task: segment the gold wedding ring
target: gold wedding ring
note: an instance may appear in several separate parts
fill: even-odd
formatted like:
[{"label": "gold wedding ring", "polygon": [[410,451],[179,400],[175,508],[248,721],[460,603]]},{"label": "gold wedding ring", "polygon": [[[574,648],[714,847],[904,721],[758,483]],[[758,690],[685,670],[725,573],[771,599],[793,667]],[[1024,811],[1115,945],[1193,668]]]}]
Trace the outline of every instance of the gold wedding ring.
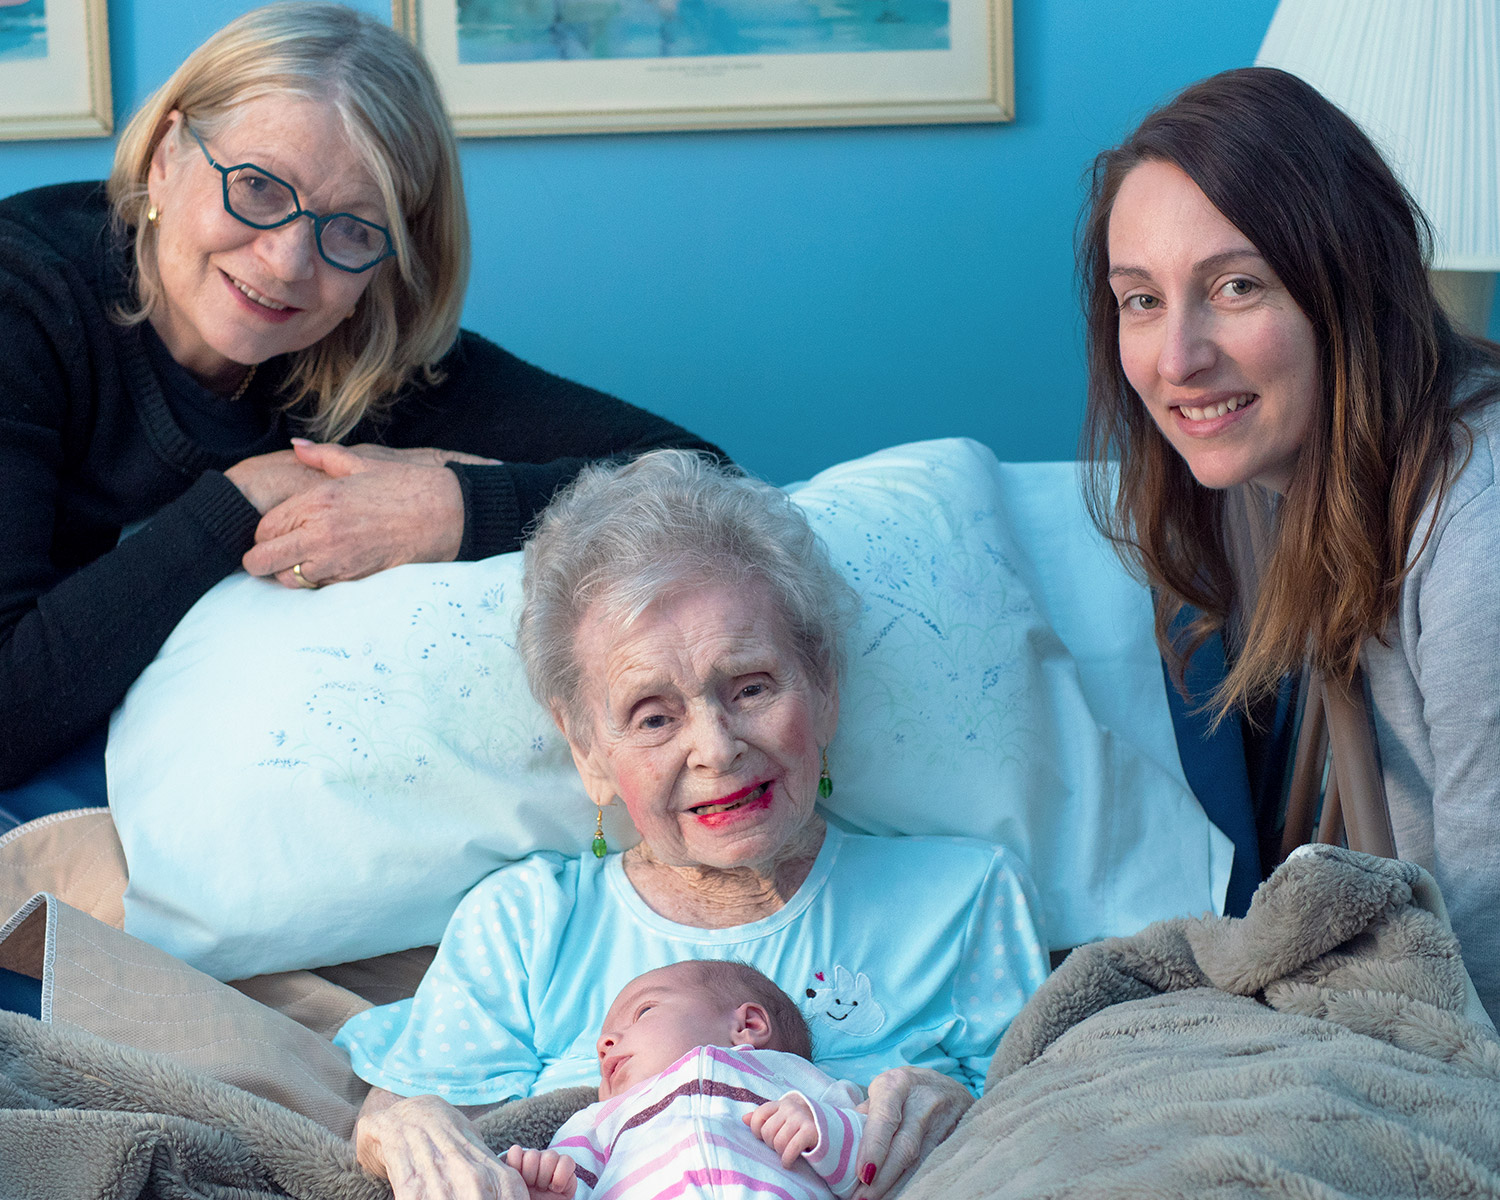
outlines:
[{"label": "gold wedding ring", "polygon": [[309,589],[314,590],[318,589],[321,585],[306,578],[302,569],[302,563],[299,562],[293,566],[292,571],[300,586]]}]

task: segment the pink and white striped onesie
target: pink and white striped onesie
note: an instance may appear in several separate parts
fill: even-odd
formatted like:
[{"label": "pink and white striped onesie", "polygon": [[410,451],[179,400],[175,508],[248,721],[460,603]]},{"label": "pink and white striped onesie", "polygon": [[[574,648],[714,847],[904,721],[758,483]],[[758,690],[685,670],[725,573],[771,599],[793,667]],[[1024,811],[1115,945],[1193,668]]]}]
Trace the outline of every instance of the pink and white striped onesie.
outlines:
[{"label": "pink and white striped onesie", "polygon": [[[852,1085],[833,1079],[802,1058],[787,1053],[743,1047],[699,1046],[657,1075],[611,1099],[588,1106],[563,1125],[549,1147],[573,1158],[578,1166],[576,1200],[671,1200],[700,1197],[716,1200],[821,1200],[851,1196],[858,1184],[855,1158],[864,1117],[853,1109],[863,1098]],[[819,1141],[793,1168],[782,1167],[778,1154],[755,1136],[741,1118],[759,1105],[790,1093],[806,1100],[817,1121]]]}]

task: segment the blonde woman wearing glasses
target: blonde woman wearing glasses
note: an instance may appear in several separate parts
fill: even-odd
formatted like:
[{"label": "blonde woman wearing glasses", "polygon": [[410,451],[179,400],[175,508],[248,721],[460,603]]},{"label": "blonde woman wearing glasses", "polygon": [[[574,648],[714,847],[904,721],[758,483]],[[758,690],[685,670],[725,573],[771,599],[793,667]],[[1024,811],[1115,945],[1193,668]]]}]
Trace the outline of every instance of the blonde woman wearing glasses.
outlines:
[{"label": "blonde woman wearing glasses", "polygon": [[256,10],[228,25],[191,56],[124,129],[108,185],[66,184],[0,200],[0,673],[0,789],[12,788],[97,731],[182,615],[215,583],[240,568],[291,587],[319,587],[408,562],[475,558],[513,549],[531,517],[584,463],[666,445],[713,449],[667,421],[527,364],[457,326],[468,272],[468,230],[454,138],[428,67],[408,43],[377,20],[333,4],[284,4]]}]

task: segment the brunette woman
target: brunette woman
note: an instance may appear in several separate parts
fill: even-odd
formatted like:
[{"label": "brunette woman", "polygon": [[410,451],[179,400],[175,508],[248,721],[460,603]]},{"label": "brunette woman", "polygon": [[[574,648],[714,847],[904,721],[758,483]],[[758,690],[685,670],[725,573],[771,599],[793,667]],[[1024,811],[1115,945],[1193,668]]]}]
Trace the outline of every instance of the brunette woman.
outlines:
[{"label": "brunette woman", "polygon": [[1169,662],[1180,668],[1204,638],[1223,630],[1231,664],[1210,705],[1221,717],[1256,706],[1309,659],[1330,678],[1347,679],[1363,663],[1398,853],[1432,870],[1443,890],[1472,977],[1491,1014],[1500,1014],[1500,652],[1500,407],[1496,407],[1500,346],[1458,334],[1435,300],[1426,270],[1430,237],[1425,221],[1361,129],[1307,84],[1279,70],[1253,68],[1222,73],[1188,88],[1097,161],[1079,245],[1091,376],[1083,447],[1093,466],[1088,493],[1095,519],[1155,588],[1158,638]]}]

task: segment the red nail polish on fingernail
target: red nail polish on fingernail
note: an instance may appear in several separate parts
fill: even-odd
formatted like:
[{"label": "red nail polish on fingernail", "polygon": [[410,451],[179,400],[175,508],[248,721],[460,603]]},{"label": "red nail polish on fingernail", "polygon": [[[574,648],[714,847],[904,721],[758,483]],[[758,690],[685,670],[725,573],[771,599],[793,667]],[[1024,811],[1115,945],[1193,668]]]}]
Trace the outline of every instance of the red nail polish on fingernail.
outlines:
[{"label": "red nail polish on fingernail", "polygon": [[867,1163],[862,1169],[860,1178],[862,1183],[866,1185],[870,1184],[873,1180],[876,1174],[876,1166],[872,1163]]}]

